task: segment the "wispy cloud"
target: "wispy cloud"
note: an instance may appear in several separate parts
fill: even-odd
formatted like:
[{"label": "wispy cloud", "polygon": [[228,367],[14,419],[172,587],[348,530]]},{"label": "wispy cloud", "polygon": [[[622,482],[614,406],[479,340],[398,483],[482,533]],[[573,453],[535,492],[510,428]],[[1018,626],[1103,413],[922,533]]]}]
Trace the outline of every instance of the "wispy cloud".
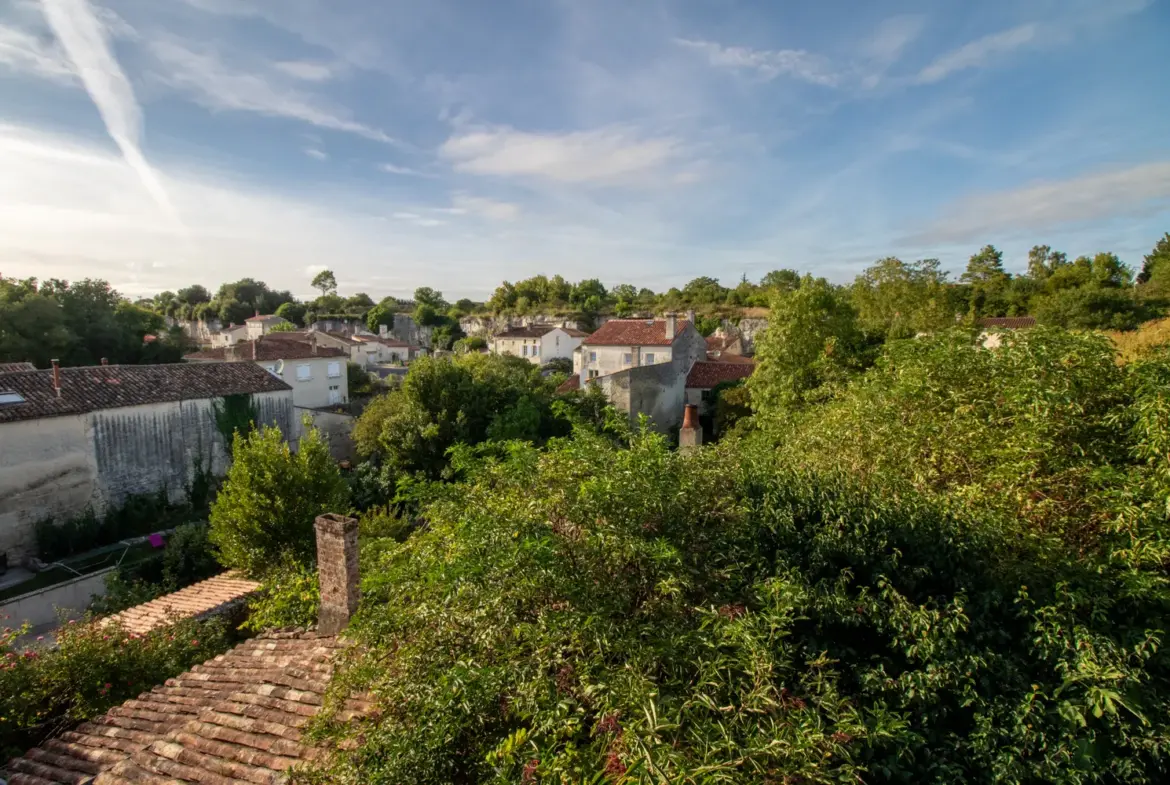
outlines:
[{"label": "wispy cloud", "polygon": [[712,66],[737,71],[751,71],[768,81],[783,75],[814,84],[832,87],[840,82],[840,74],[834,72],[827,58],[802,50],[791,49],[773,50],[760,50],[737,46],[727,46],[711,41],[678,38],[676,43],[703,55]]},{"label": "wispy cloud", "polygon": [[317,148],[309,147],[304,149],[305,154],[310,157],[320,161],[328,160],[328,154]]},{"label": "wispy cloud", "polygon": [[342,111],[329,106],[315,97],[290,85],[281,84],[276,75],[282,72],[277,67],[266,73],[261,70],[248,72],[231,69],[212,51],[196,52],[174,38],[152,41],[151,50],[163,69],[157,76],[162,83],[188,94],[192,100],[212,110],[243,111],[274,117],[298,120],[320,128],[348,133],[379,142],[393,144],[397,142],[381,130],[351,119]]},{"label": "wispy cloud", "polygon": [[521,212],[520,206],[514,203],[495,200],[482,197],[476,197],[464,194],[457,194],[452,200],[452,210],[460,214],[465,213],[477,215],[497,221],[512,221],[519,217]]},{"label": "wispy cloud", "polygon": [[383,163],[378,165],[378,169],[386,173],[397,175],[419,177],[429,177],[434,176],[424,172],[413,168],[400,166],[388,163]]},{"label": "wispy cloud", "polygon": [[1042,229],[1074,222],[1103,220],[1126,214],[1137,213],[1151,205],[1170,208],[1164,201],[1170,199],[1170,161],[1155,161],[1127,168],[1102,171],[1062,180],[1035,183],[1005,191],[968,196],[951,205],[941,218],[913,239],[920,242],[961,242],[975,240],[1011,229]]},{"label": "wispy cloud", "polygon": [[921,84],[932,84],[943,80],[952,74],[964,70],[984,66],[997,57],[1031,44],[1036,39],[1039,27],[1036,23],[1029,23],[980,38],[943,55],[919,72],[916,81]]},{"label": "wispy cloud", "polygon": [[483,175],[530,177],[565,183],[600,184],[634,183],[655,175],[682,153],[681,144],[674,138],[643,138],[629,128],[615,127],[564,133],[532,133],[505,127],[485,130],[468,130],[451,137],[441,146],[440,153],[459,171]]},{"label": "wispy cloud", "polygon": [[130,84],[111,50],[105,29],[86,0],[41,0],[46,18],[104,121],[107,131],[119,148],[130,167],[136,172],[144,186],[167,216],[181,226],[178,216],[162,183],[144,156],[140,148],[141,112]]},{"label": "wispy cloud", "polygon": [[59,83],[69,85],[77,84],[70,62],[54,41],[47,41],[27,31],[11,26],[0,24],[0,65],[17,72],[27,73]]},{"label": "wispy cloud", "polygon": [[275,69],[299,80],[310,82],[322,82],[330,80],[336,76],[336,70],[328,64],[310,61],[281,61],[273,64]]}]

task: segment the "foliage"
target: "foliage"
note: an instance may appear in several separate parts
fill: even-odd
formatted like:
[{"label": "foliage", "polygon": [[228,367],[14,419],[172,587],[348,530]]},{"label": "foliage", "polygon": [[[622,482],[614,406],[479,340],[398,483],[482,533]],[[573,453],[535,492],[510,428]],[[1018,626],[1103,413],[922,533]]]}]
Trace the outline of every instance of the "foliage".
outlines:
[{"label": "foliage", "polygon": [[1162,347],[1170,345],[1170,317],[1150,321],[1140,325],[1134,331],[1112,331],[1106,333],[1116,346],[1119,362],[1125,363],[1144,358]]},{"label": "foliage", "polygon": [[761,363],[749,382],[754,406],[778,411],[796,408],[825,398],[868,363],[868,347],[857,320],[857,313],[843,292],[824,280],[807,277],[797,289],[776,294],[772,304],[769,326],[756,342],[757,359]]},{"label": "foliage", "polygon": [[371,308],[366,315],[366,325],[370,332],[378,334],[383,325],[391,329],[394,327],[394,316],[397,305],[392,298],[388,298]]},{"label": "foliage", "polygon": [[347,362],[346,366],[348,391],[351,399],[358,397],[367,397],[373,394],[378,387],[374,376],[357,363]]},{"label": "foliage", "polygon": [[178,526],[167,537],[162,552],[148,559],[121,565],[105,579],[105,594],[94,596],[89,609],[96,613],[114,613],[180,589],[218,574],[223,569],[215,559],[209,539],[209,527],[204,523],[191,523]]},{"label": "foliage", "polygon": [[766,440],[728,443],[685,456],[670,452],[661,438],[642,433],[623,451],[586,432],[541,451],[521,444],[476,466],[464,483],[442,488],[422,513],[429,525],[399,546],[363,553],[363,606],[350,631],[359,641],[334,690],[370,692],[378,697],[379,712],[359,729],[323,723],[325,732],[360,734],[360,745],[338,756],[316,781],[380,783],[633,782],[1162,782],[1170,670],[1160,650],[1168,595],[1159,567],[1137,574],[1102,555],[1085,554],[1042,532],[1025,536],[1012,518],[948,508],[914,493],[870,495],[846,474],[809,474],[780,457]]},{"label": "foliage", "polygon": [[722,323],[721,319],[715,317],[699,316],[696,320],[696,328],[700,334],[706,337],[712,335],[721,327]]},{"label": "foliage", "polygon": [[307,309],[304,304],[297,302],[286,302],[276,309],[275,314],[288,321],[294,330],[299,326],[303,327],[307,326],[305,318]]},{"label": "foliage", "polygon": [[115,624],[103,626],[87,622],[69,623],[56,630],[56,645],[51,648],[39,645],[19,651],[12,644],[21,630],[6,629],[0,636],[0,758],[20,754],[54,734],[103,713],[150,688],[228,649],[232,639],[222,620],[199,621],[187,619],[145,635],[136,635]]},{"label": "foliage", "polygon": [[749,389],[741,379],[733,382],[723,382],[711,390],[714,400],[714,429],[717,436],[721,436],[730,432],[739,422],[750,419],[752,414],[751,405],[751,397]]},{"label": "foliage", "polygon": [[326,269],[319,272],[315,275],[311,282],[312,287],[320,290],[323,296],[336,293],[338,286],[336,278],[334,274],[331,270]]},{"label": "foliage", "polygon": [[488,346],[486,339],[482,336],[475,335],[462,338],[455,342],[452,348],[458,353],[467,353],[480,352],[486,350]]},{"label": "foliage", "polygon": [[248,601],[248,615],[243,628],[258,632],[268,629],[307,627],[315,623],[319,614],[320,596],[317,572],[312,562],[300,563],[283,562],[272,569],[265,575],[261,587]]},{"label": "foliage", "polygon": [[277,428],[265,426],[247,435],[237,435],[233,447],[233,461],[223,486],[211,508],[211,541],[216,549],[218,561],[228,568],[237,569],[251,576],[258,576],[283,563],[311,563],[315,547],[313,527],[317,515],[348,510],[348,490],[321,434],[306,424],[295,453]]},{"label": "foliage", "polygon": [[203,514],[203,510],[195,507],[189,502],[171,503],[165,488],[154,494],[128,495],[121,504],[108,506],[103,515],[99,516],[92,507],[87,507],[79,514],[60,522],[50,517],[38,521],[34,528],[38,558],[51,562],[117,542],[128,537],[140,536],[159,531],[188,521]]},{"label": "foliage", "polygon": [[295,332],[298,330],[298,326],[290,321],[288,322],[282,322],[274,324],[267,330],[271,333],[290,332]]},{"label": "foliage", "polygon": [[850,290],[850,300],[857,310],[859,324],[867,333],[885,338],[902,338],[912,336],[920,332],[937,330],[953,324],[957,305],[950,296],[946,283],[946,274],[940,270],[938,260],[930,259],[909,263],[890,257],[879,261],[858,276]]},{"label": "foliage", "polygon": [[211,407],[217,430],[222,437],[225,446],[231,446],[237,434],[247,436],[254,429],[259,417],[258,411],[250,394],[246,393],[227,395],[218,400],[212,400]]}]

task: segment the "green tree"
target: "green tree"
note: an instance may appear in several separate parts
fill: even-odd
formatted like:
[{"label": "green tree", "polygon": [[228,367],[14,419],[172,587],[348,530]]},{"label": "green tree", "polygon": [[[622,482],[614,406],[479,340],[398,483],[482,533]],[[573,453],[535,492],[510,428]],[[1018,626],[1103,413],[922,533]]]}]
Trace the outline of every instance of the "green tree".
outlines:
[{"label": "green tree", "polygon": [[294,452],[278,428],[265,426],[246,436],[237,435],[233,447],[233,460],[222,488],[211,507],[211,541],[216,548],[218,560],[227,567],[239,570],[250,576],[263,576],[267,571],[289,563],[307,564],[313,562],[315,550],[314,521],[321,514],[344,512],[348,509],[348,490],[324,439],[316,429],[306,427]]},{"label": "green tree", "polygon": [[970,257],[967,268],[961,277],[961,281],[970,286],[970,311],[975,316],[1003,316],[1007,310],[1004,296],[1011,278],[1003,269],[1003,253],[991,245],[987,245],[978,253]]},{"label": "green tree", "polygon": [[828,397],[867,364],[868,354],[866,342],[857,320],[857,314],[844,292],[825,281],[807,276],[795,290],[777,293],[773,298],[768,327],[756,342],[756,356],[760,364],[748,383],[753,404],[758,410],[790,410]]},{"label": "green tree", "polygon": [[869,333],[887,338],[906,338],[921,332],[933,331],[954,323],[954,314],[950,312],[946,283],[946,274],[940,270],[938,259],[929,259],[907,264],[894,256],[878,261],[855,280],[850,292],[851,301],[857,310],[860,326]]},{"label": "green tree", "polygon": [[366,326],[371,332],[376,334],[380,332],[382,325],[392,330],[394,326],[394,315],[396,311],[396,303],[392,301],[388,302],[392,298],[387,298],[369,310],[366,315]]},{"label": "green tree", "polygon": [[428,306],[436,311],[444,311],[448,308],[448,304],[443,298],[442,293],[430,287],[420,287],[414,291],[414,299],[417,306]]},{"label": "green tree", "polygon": [[775,289],[781,291],[789,291],[800,286],[802,280],[800,275],[797,271],[788,269],[781,269],[772,271],[764,275],[760,282],[760,286],[767,289]]},{"label": "green tree", "polygon": [[331,270],[326,269],[319,272],[315,275],[311,282],[312,287],[321,291],[322,296],[336,294],[338,286],[336,278],[334,274]]},{"label": "green tree", "polygon": [[305,315],[307,310],[304,304],[297,302],[289,302],[283,304],[276,309],[275,315],[282,317],[292,324],[303,327],[307,325],[305,321]]},{"label": "green tree", "polygon": [[1167,279],[1167,283],[1170,283],[1170,233],[1165,233],[1163,237],[1157,242],[1151,252],[1144,257],[1142,268],[1136,279],[1139,284],[1148,284],[1157,279]]}]

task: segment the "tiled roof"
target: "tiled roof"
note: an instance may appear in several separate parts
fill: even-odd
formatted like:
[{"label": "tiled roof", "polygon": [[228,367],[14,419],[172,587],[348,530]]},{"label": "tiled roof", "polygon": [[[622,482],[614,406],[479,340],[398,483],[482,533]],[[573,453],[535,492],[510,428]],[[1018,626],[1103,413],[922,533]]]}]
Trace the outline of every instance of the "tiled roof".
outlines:
[{"label": "tiled roof", "polygon": [[13,362],[11,363],[0,363],[0,374],[5,373],[11,373],[29,371],[35,371],[36,367],[31,362]]},{"label": "tiled roof", "polygon": [[754,363],[749,364],[714,362],[700,362],[694,363],[686,379],[685,387],[696,389],[710,389],[723,382],[735,381],[751,376],[755,369]]},{"label": "tiled roof", "polygon": [[270,314],[268,315],[256,315],[245,320],[247,322],[261,322],[278,321],[283,322],[287,320],[274,314]]},{"label": "tiled roof", "polygon": [[53,388],[53,370],[0,374],[0,391],[17,393],[25,399],[26,403],[0,404],[0,423],[56,416],[71,415],[106,409],[192,399],[215,398],[233,394],[290,391],[289,385],[261,368],[250,364],[177,364],[126,366],[119,365],[60,368],[61,388],[59,397]]},{"label": "tiled roof", "polygon": [[[69,732],[62,734],[9,763],[9,785],[145,785],[278,783],[291,766],[321,757],[327,750],[311,746],[302,738],[303,727],[319,711],[333,668],[334,655],[344,645],[334,637],[299,631],[264,633]],[[338,716],[343,722],[370,711],[370,703],[351,698]]]},{"label": "tiled roof", "polygon": [[[281,336],[277,334],[267,335],[256,341],[241,341],[233,347],[209,349],[186,355],[183,359],[195,361],[246,361],[251,360],[264,361],[307,359],[329,357],[344,357],[349,355],[343,350],[330,347],[318,346],[315,351],[311,343],[307,341],[273,336]],[[255,345],[255,355],[253,355],[253,345]]]},{"label": "tiled roof", "polygon": [[573,328],[567,327],[560,328],[570,336],[575,337],[585,338],[589,337],[590,333]]},{"label": "tiled roof", "polygon": [[260,587],[259,583],[245,579],[237,574],[229,572],[194,584],[178,591],[126,610],[105,619],[103,623],[119,623],[130,632],[144,634],[156,628],[173,623],[178,618],[207,616],[224,610],[239,603]]},{"label": "tiled roof", "polygon": [[[671,346],[674,340],[666,338],[665,320],[646,320],[616,319],[605,322],[602,326],[583,341],[583,345],[644,346]],[[688,322],[679,318],[676,322],[675,339],[682,333]]]},{"label": "tiled roof", "polygon": [[988,328],[995,327],[1009,329],[1031,328],[1036,326],[1036,319],[1029,316],[1027,317],[995,317],[981,318],[976,321],[977,326],[983,328]]},{"label": "tiled roof", "polygon": [[724,335],[713,335],[706,338],[707,351],[711,352],[721,352],[726,350],[740,340],[740,335],[732,333]]},{"label": "tiled roof", "polygon": [[706,361],[727,364],[738,364],[755,365],[755,360],[746,356],[728,353],[722,353],[715,357],[708,356]]},{"label": "tiled roof", "polygon": [[571,391],[580,389],[580,374],[573,374],[564,382],[556,388],[556,393],[566,393]]},{"label": "tiled roof", "polygon": [[376,336],[357,335],[353,338],[359,342],[377,343],[390,348],[412,348],[413,345],[407,342],[399,340],[395,338]]},{"label": "tiled roof", "polygon": [[539,338],[559,328],[555,325],[530,325],[508,329],[493,336],[497,339],[534,338]]}]

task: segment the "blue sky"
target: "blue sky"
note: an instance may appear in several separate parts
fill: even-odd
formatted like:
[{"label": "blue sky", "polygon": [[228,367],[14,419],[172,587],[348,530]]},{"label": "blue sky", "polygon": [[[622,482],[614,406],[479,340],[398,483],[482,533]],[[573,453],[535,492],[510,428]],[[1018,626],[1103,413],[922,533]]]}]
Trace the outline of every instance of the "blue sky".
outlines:
[{"label": "blue sky", "polygon": [[955,271],[985,242],[1000,246],[1011,269],[1023,269],[1029,246],[1044,242],[1074,255],[1112,249],[1133,266],[1170,225],[1170,0],[933,0],[929,2],[666,0],[11,0],[0,7],[0,269],[7,276],[105,277],[129,295],[253,276],[304,295],[316,269],[335,269],[343,291],[402,295],[429,284],[452,296],[486,297],[499,282],[547,272],[664,289],[704,274],[729,283],[786,266],[845,282],[880,256],[935,257]]}]

